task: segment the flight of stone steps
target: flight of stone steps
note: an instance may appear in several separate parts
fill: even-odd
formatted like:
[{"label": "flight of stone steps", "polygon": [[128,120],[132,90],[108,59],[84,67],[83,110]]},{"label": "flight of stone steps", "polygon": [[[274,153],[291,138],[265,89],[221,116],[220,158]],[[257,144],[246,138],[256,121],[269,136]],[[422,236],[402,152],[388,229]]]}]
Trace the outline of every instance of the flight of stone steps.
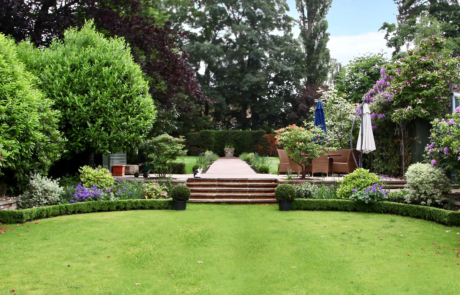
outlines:
[{"label": "flight of stone steps", "polygon": [[239,204],[272,203],[276,203],[275,194],[275,190],[278,184],[278,179],[227,179],[223,178],[217,179],[195,178],[187,180],[187,186],[191,189],[190,203],[220,203]]}]

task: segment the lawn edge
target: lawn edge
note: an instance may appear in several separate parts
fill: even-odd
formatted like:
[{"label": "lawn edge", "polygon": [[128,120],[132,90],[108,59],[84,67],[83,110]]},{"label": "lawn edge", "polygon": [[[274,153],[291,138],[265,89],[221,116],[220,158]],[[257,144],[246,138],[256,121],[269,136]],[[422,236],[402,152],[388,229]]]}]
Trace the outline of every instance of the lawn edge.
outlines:
[{"label": "lawn edge", "polygon": [[460,226],[460,212],[424,206],[389,202],[376,202],[368,204],[347,200],[325,199],[294,199],[292,206],[292,210],[321,211],[337,211],[360,212],[374,213],[391,214],[405,216],[432,221],[442,224],[452,226]]}]

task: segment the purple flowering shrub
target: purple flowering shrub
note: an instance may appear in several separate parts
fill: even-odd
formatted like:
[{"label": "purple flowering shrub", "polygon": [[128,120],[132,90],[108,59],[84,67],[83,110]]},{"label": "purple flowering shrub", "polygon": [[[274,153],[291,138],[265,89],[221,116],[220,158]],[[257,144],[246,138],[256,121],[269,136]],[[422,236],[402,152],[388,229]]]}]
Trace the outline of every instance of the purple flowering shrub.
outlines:
[{"label": "purple flowering shrub", "polygon": [[385,194],[389,193],[382,188],[384,187],[378,184],[380,183],[376,183],[364,189],[358,190],[360,189],[356,188],[352,189],[353,193],[350,197],[349,200],[359,201],[363,202],[367,204],[371,202],[382,201],[384,201],[388,199]]},{"label": "purple flowering shrub", "polygon": [[71,187],[66,187],[63,197],[63,203],[77,203],[81,202],[92,201],[107,200],[109,196],[103,192],[103,190],[98,188],[94,186],[87,188],[80,183],[76,186],[72,185]]},{"label": "purple flowering shrub", "polygon": [[430,143],[425,148],[426,158],[432,166],[438,166],[449,170],[456,171],[460,171],[460,108],[459,106],[452,115],[448,115],[440,120],[437,118],[431,122],[432,126],[430,138]]},{"label": "purple flowering shrub", "polygon": [[353,172],[342,178],[344,179],[338,181],[339,187],[336,192],[337,198],[342,199],[349,199],[355,192],[367,189],[369,187],[377,183],[380,187],[382,184],[378,175],[371,173],[367,170],[362,168],[358,168]]}]

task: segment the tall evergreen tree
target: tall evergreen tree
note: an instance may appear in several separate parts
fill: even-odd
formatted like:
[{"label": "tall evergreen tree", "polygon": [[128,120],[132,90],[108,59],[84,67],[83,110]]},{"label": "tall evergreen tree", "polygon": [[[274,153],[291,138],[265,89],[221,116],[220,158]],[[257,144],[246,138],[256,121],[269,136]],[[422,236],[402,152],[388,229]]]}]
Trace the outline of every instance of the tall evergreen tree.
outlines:
[{"label": "tall evergreen tree", "polygon": [[328,25],[326,18],[327,13],[332,4],[332,0],[296,0],[296,7],[300,16],[300,27],[301,31],[300,36],[305,54],[306,70],[306,85],[314,85],[324,83],[327,79],[329,68],[330,53],[326,43],[329,41],[329,34],[327,33]]}]

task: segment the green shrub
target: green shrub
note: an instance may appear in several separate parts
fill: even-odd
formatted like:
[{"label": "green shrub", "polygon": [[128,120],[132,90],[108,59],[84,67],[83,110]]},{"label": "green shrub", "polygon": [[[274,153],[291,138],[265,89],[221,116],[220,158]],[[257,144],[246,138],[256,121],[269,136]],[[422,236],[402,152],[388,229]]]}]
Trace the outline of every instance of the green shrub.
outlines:
[{"label": "green shrub", "polygon": [[186,164],[183,162],[169,162],[168,165],[168,172],[172,174],[185,174],[185,168]]},{"label": "green shrub", "polygon": [[173,200],[178,201],[185,201],[189,200],[190,196],[190,189],[185,185],[178,185],[174,187],[173,187],[171,191],[171,196]]},{"label": "green shrub", "polygon": [[150,182],[143,185],[143,195],[145,199],[164,199],[168,198],[167,189],[166,187],[157,183],[151,182]]},{"label": "green shrub", "polygon": [[63,151],[64,140],[58,130],[58,123],[62,113],[52,110],[53,101],[38,90],[37,85],[39,81],[35,76],[28,72],[18,56],[17,49],[13,39],[8,38],[0,33],[0,157],[0,182],[8,184],[8,189],[12,190],[13,195],[19,194],[27,186],[29,174],[36,172],[45,175],[52,164],[60,158]]},{"label": "green shrub", "polygon": [[204,155],[205,157],[210,159],[210,162],[213,162],[219,159],[219,156],[217,154],[212,152],[213,151],[206,150],[205,154]]},{"label": "green shrub", "polygon": [[294,186],[287,184],[281,184],[280,186],[279,184],[275,190],[275,198],[279,201],[293,201],[296,195],[296,190]]},{"label": "green shrub", "polygon": [[387,200],[386,194],[388,193],[387,191],[383,190],[383,186],[379,186],[377,182],[375,184],[365,189],[357,190],[359,189],[353,189],[353,192],[354,191],[352,195],[349,199],[353,201],[356,201],[363,202],[366,204],[374,202]]},{"label": "green shrub", "polygon": [[149,86],[139,65],[133,59],[130,48],[123,38],[107,38],[95,29],[92,21],[87,21],[82,28],[71,28],[67,30],[62,38],[54,39],[52,45],[39,49],[33,47],[32,42],[22,42],[18,47],[18,54],[29,70],[38,75],[40,88],[46,95],[54,101],[53,108],[60,111],[62,115],[59,122],[59,128],[67,138],[66,148],[69,153],[79,153],[90,150],[96,153],[107,154],[136,147],[145,137],[152,128],[155,118],[156,112],[153,100],[149,93]]},{"label": "green shrub", "polygon": [[150,167],[154,167],[154,172],[160,177],[164,177],[167,173],[171,172],[167,170],[170,168],[170,163],[177,159],[177,157],[186,155],[187,151],[183,150],[184,146],[182,143],[184,141],[183,137],[175,138],[167,134],[163,134],[151,139],[144,142],[142,147],[146,152],[148,160],[147,163]]},{"label": "green shrub", "polygon": [[441,203],[441,196],[446,195],[451,193],[451,186],[449,180],[442,169],[437,167],[434,167],[429,164],[416,163],[411,165],[406,172],[406,183],[405,187],[407,192],[406,199],[406,203],[412,203],[430,206]]},{"label": "green shrub", "polygon": [[142,209],[153,210],[172,209],[173,203],[171,199],[167,200],[128,200],[106,201],[99,201],[69,204],[57,205],[46,207],[35,208],[19,210],[0,210],[0,223],[10,224],[13,223],[22,223],[40,218],[45,218],[62,215],[81,213],[85,213],[105,211],[135,210]]},{"label": "green shrub", "polygon": [[269,166],[266,164],[264,164],[260,166],[258,170],[259,173],[269,173]]},{"label": "green shrub", "polygon": [[305,182],[304,182],[299,185],[297,185],[295,186],[296,192],[296,198],[303,199],[309,199],[314,198],[314,194],[317,188],[313,183]]},{"label": "green shrub", "polygon": [[110,189],[114,185],[114,181],[113,177],[109,174],[109,170],[105,169],[100,166],[94,169],[88,166],[84,166],[79,168],[81,184],[85,187],[90,187],[95,186],[100,189],[104,191]]},{"label": "green shrub", "polygon": [[37,173],[31,176],[29,183],[25,191],[18,200],[17,204],[19,208],[23,209],[28,208],[48,206],[58,204],[60,203],[61,196],[65,190],[59,186],[58,180],[53,180],[41,175]]},{"label": "green shrub", "polygon": [[248,154],[249,153],[245,152],[241,154],[240,153],[239,157],[242,161],[246,161],[247,163],[248,159]]},{"label": "green shrub", "polygon": [[323,183],[320,185],[322,186],[316,187],[316,190],[313,195],[315,199],[336,199],[337,197],[336,190],[337,192],[336,187],[332,186],[329,186]]},{"label": "green shrub", "polygon": [[254,153],[249,153],[247,156],[247,161],[248,163],[252,163],[254,159],[255,155]]},{"label": "green shrub", "polygon": [[214,138],[214,134],[212,130],[201,130],[199,133],[200,141],[200,145],[203,149],[204,150],[214,151],[215,150],[214,145],[215,140]]},{"label": "green shrub", "polygon": [[442,209],[423,206],[386,202],[376,202],[368,204],[346,200],[323,200],[301,199],[294,199],[292,206],[292,210],[303,210],[316,211],[320,210],[329,211],[367,212],[374,213],[392,214],[406,216],[428,220],[451,226],[460,226],[460,212],[454,211],[450,211]]},{"label": "green shrub", "polygon": [[390,202],[401,203],[405,203],[407,192],[407,191],[403,189],[403,190],[389,192],[387,195],[388,201]]},{"label": "green shrub", "polygon": [[353,194],[354,190],[360,191],[361,190],[371,186],[377,183],[380,187],[382,184],[380,180],[380,177],[373,173],[371,173],[367,170],[362,168],[358,168],[353,172],[343,178],[343,179],[338,181],[339,187],[337,191],[337,197],[343,199],[348,199]]}]

